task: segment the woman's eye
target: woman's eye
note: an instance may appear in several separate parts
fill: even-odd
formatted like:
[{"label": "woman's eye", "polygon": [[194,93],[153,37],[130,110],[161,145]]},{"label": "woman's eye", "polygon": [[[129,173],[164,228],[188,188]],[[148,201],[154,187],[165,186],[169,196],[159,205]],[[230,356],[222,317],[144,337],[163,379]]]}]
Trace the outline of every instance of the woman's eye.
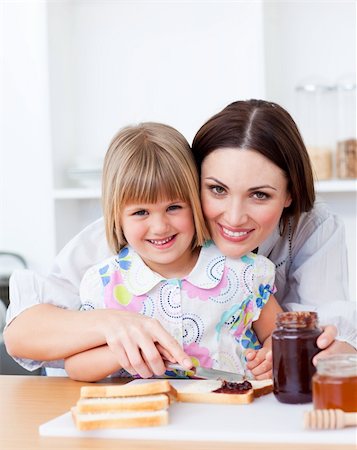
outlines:
[{"label": "woman's eye", "polygon": [[134,212],[133,215],[139,216],[143,216],[147,214],[147,211],[145,210],[141,210]]},{"label": "woman's eye", "polygon": [[210,191],[215,194],[217,195],[221,195],[225,193],[226,192],[224,188],[221,186],[217,185],[213,185],[209,187]]},{"label": "woman's eye", "polygon": [[260,191],[258,191],[253,193],[253,197],[259,200],[264,200],[269,198],[270,196],[270,195]]}]

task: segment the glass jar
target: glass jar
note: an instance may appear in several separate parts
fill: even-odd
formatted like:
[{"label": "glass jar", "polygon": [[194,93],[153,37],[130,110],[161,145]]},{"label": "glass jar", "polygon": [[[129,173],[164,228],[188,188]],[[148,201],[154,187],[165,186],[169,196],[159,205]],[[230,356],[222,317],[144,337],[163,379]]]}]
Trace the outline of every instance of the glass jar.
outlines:
[{"label": "glass jar", "polygon": [[320,351],[315,342],[322,331],[318,328],[317,317],[317,313],[301,311],[297,312],[282,312],[277,315],[276,328],[272,335],[273,373],[274,393],[276,397],[280,402],[293,404],[302,403],[307,403],[312,401],[312,377],[316,370],[312,362],[313,357]]},{"label": "glass jar", "polygon": [[313,377],[313,403],[315,409],[341,409],[346,412],[357,412],[357,354],[341,354],[318,360],[317,365],[317,371]]},{"label": "glass jar", "polygon": [[330,85],[315,81],[300,84],[296,87],[297,99],[297,111],[296,120],[306,146],[312,165],[315,180],[324,180],[333,178],[333,162],[336,146],[336,90],[335,86]]},{"label": "glass jar", "polygon": [[342,179],[357,178],[357,146],[356,123],[356,86],[355,77],[348,78],[342,79],[337,83],[338,115],[338,124],[336,160],[336,169],[337,177]]}]

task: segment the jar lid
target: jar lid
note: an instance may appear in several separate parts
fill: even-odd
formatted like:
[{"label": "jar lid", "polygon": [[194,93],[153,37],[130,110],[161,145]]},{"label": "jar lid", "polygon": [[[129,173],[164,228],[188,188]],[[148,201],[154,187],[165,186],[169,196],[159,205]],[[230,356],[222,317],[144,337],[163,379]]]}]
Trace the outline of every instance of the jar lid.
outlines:
[{"label": "jar lid", "polygon": [[344,353],[338,354],[324,358],[317,359],[317,372],[321,375],[340,377],[348,377],[357,376],[357,354]]},{"label": "jar lid", "polygon": [[290,311],[288,312],[283,312],[277,314],[276,322],[277,326],[282,326],[290,328],[306,328],[311,327],[316,325],[318,317],[316,312],[306,311]]}]

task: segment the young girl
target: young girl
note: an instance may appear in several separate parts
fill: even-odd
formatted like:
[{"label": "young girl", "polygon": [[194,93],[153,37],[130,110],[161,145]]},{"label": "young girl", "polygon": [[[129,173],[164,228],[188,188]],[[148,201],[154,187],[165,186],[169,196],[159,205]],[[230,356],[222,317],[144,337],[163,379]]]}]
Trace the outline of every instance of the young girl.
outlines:
[{"label": "young girl", "polygon": [[158,322],[183,348],[195,365],[240,373],[246,373],[245,351],[252,348],[255,358],[250,355],[250,367],[261,365],[261,378],[270,374],[271,364],[265,357],[270,348],[270,336],[275,324],[275,314],[281,310],[272,294],[273,290],[275,267],[267,258],[250,253],[238,259],[223,256],[212,242],[207,240],[208,235],[200,206],[198,174],[190,148],[184,137],[174,129],[163,124],[145,123],[138,126],[123,128],[113,140],[105,157],[103,173],[103,202],[107,241],[116,255],[89,269],[84,276],[80,289],[83,310],[107,308],[121,310],[122,320],[114,356],[112,343],[79,353],[65,359],[65,369],[71,378],[86,381],[95,381],[124,369],[126,374],[137,374],[143,377],[162,375],[165,369],[163,360],[176,361],[172,354],[158,343],[151,324]]}]

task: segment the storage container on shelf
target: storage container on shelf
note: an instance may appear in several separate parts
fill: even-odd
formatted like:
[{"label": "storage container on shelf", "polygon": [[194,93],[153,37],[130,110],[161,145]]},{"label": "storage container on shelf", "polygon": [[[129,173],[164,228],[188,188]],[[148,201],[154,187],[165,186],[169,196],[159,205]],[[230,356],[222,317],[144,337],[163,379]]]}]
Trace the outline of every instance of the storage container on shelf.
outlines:
[{"label": "storage container on shelf", "polygon": [[346,179],[357,178],[357,146],[356,123],[356,81],[355,76],[341,78],[337,83],[337,106],[338,116],[336,164],[336,173],[338,178]]},{"label": "storage container on shelf", "polygon": [[297,100],[297,124],[301,132],[309,154],[316,180],[325,180],[334,177],[334,158],[336,146],[336,87],[331,85],[313,82],[300,83],[296,88]]}]

